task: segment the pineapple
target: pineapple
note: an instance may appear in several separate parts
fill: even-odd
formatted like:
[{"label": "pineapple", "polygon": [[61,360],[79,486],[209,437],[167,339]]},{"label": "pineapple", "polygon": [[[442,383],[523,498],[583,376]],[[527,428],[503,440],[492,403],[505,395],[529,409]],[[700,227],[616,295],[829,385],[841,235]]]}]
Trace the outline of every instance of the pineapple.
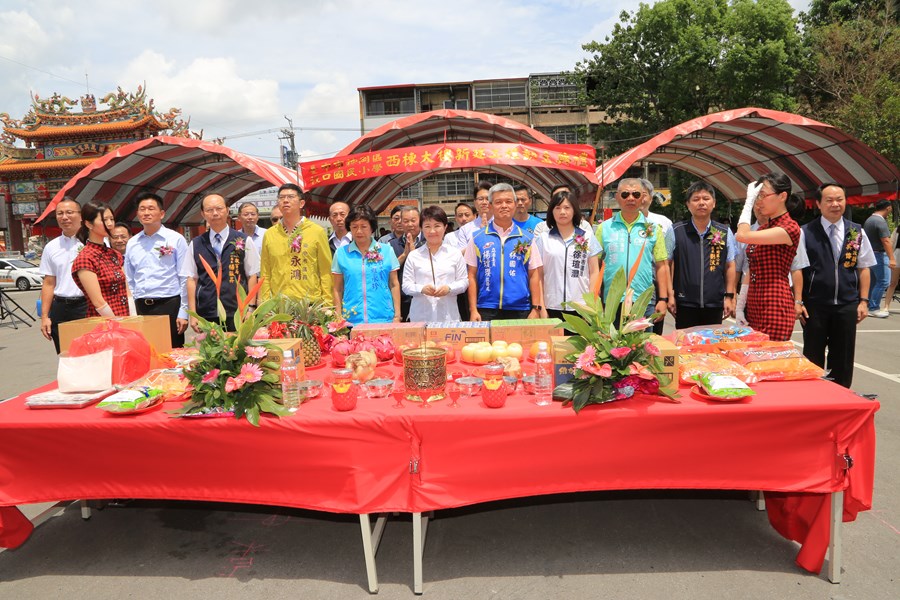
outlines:
[{"label": "pineapple", "polygon": [[293,319],[293,323],[289,325],[295,336],[302,340],[302,346],[304,365],[308,367],[318,364],[321,359],[321,352],[318,342],[312,329],[313,325],[325,326],[328,319],[326,307],[323,303],[312,301],[308,299],[294,299],[282,295],[279,308],[279,312],[291,315]]}]

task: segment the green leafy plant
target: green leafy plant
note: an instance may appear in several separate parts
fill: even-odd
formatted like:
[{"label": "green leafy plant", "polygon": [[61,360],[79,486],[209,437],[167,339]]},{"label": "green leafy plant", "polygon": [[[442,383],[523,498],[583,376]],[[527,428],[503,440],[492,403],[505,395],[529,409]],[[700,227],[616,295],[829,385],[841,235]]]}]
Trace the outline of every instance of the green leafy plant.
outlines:
[{"label": "green leafy plant", "polygon": [[[578,412],[589,404],[599,404],[632,397],[635,393],[658,394],[672,398],[677,391],[673,381],[666,381],[659,349],[651,341],[652,316],[646,319],[644,315],[653,293],[652,287],[646,290],[632,302],[633,291],[627,286],[624,268],[613,277],[608,293],[606,306],[595,294],[589,292],[584,295],[582,303],[567,303],[579,316],[564,314],[564,328],[576,335],[567,338],[576,351],[564,357],[575,364],[573,379],[554,388],[554,397]],[[615,321],[621,305],[621,313],[617,328]]]}]

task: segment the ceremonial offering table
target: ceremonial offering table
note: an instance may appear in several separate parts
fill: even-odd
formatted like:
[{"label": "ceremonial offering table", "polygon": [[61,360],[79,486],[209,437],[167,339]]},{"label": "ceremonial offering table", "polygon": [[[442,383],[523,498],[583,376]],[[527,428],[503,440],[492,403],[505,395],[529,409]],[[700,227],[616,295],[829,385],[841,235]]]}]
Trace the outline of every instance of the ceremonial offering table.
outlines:
[{"label": "ceremonial offering table", "polygon": [[[261,418],[260,429],[234,419],[176,419],[159,410],[134,417],[111,417],[98,410],[28,410],[22,396],[0,405],[0,507],[0,532],[0,546],[18,546],[31,532],[14,505],[68,499],[135,498],[239,502],[365,515],[363,534],[371,592],[377,590],[373,558],[381,528],[370,536],[368,513],[412,512],[414,527],[414,591],[422,592],[422,555],[427,512],[502,499],[579,491],[653,489],[765,490],[769,520],[781,534],[802,544],[796,563],[815,573],[821,569],[831,536],[838,534],[841,520],[848,521],[871,506],[875,450],[874,414],[880,406],[829,382],[815,381],[758,384],[757,395],[742,403],[716,403],[692,398],[684,388],[679,403],[643,396],[585,409],[579,414],[558,404],[538,408],[529,396],[517,393],[500,409],[485,409],[479,397],[460,399],[461,408],[450,408],[444,400],[424,409],[408,401],[404,409],[392,409],[393,399],[360,399],[356,411],[337,413],[327,396],[308,401],[292,418]],[[839,543],[832,548],[830,578],[835,582],[840,574]],[[397,380],[400,367],[386,367]]]}]

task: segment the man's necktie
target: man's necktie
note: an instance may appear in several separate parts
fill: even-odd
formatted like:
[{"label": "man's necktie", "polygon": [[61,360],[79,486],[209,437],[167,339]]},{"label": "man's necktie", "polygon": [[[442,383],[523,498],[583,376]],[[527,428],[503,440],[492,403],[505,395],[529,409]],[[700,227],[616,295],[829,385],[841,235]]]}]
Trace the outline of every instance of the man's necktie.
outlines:
[{"label": "man's necktie", "polygon": [[214,248],[217,254],[221,256],[222,248],[222,237],[220,233],[216,233],[214,237]]},{"label": "man's necktie", "polygon": [[832,248],[833,255],[836,261],[839,259],[840,253],[841,240],[838,236],[838,230],[836,224],[832,224],[830,227],[829,237]]}]

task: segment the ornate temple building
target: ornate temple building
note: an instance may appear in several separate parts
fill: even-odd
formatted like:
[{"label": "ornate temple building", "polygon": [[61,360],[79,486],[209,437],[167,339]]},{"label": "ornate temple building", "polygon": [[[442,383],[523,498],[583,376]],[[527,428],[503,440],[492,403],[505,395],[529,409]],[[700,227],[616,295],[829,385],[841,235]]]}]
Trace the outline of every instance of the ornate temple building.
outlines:
[{"label": "ornate temple building", "polygon": [[124,145],[160,134],[199,138],[202,134],[190,132],[189,122],[180,118],[181,109],[173,108],[163,114],[155,110],[153,99],[147,99],[145,86],[138,86],[136,93],[125,92],[121,87],[97,101],[92,93],[73,100],[55,93],[46,100],[33,93],[31,110],[20,120],[13,119],[6,113],[0,113],[4,128],[0,138],[0,194],[3,200],[0,215],[0,249],[21,251],[25,249],[31,224],[68,180],[92,162]]}]

